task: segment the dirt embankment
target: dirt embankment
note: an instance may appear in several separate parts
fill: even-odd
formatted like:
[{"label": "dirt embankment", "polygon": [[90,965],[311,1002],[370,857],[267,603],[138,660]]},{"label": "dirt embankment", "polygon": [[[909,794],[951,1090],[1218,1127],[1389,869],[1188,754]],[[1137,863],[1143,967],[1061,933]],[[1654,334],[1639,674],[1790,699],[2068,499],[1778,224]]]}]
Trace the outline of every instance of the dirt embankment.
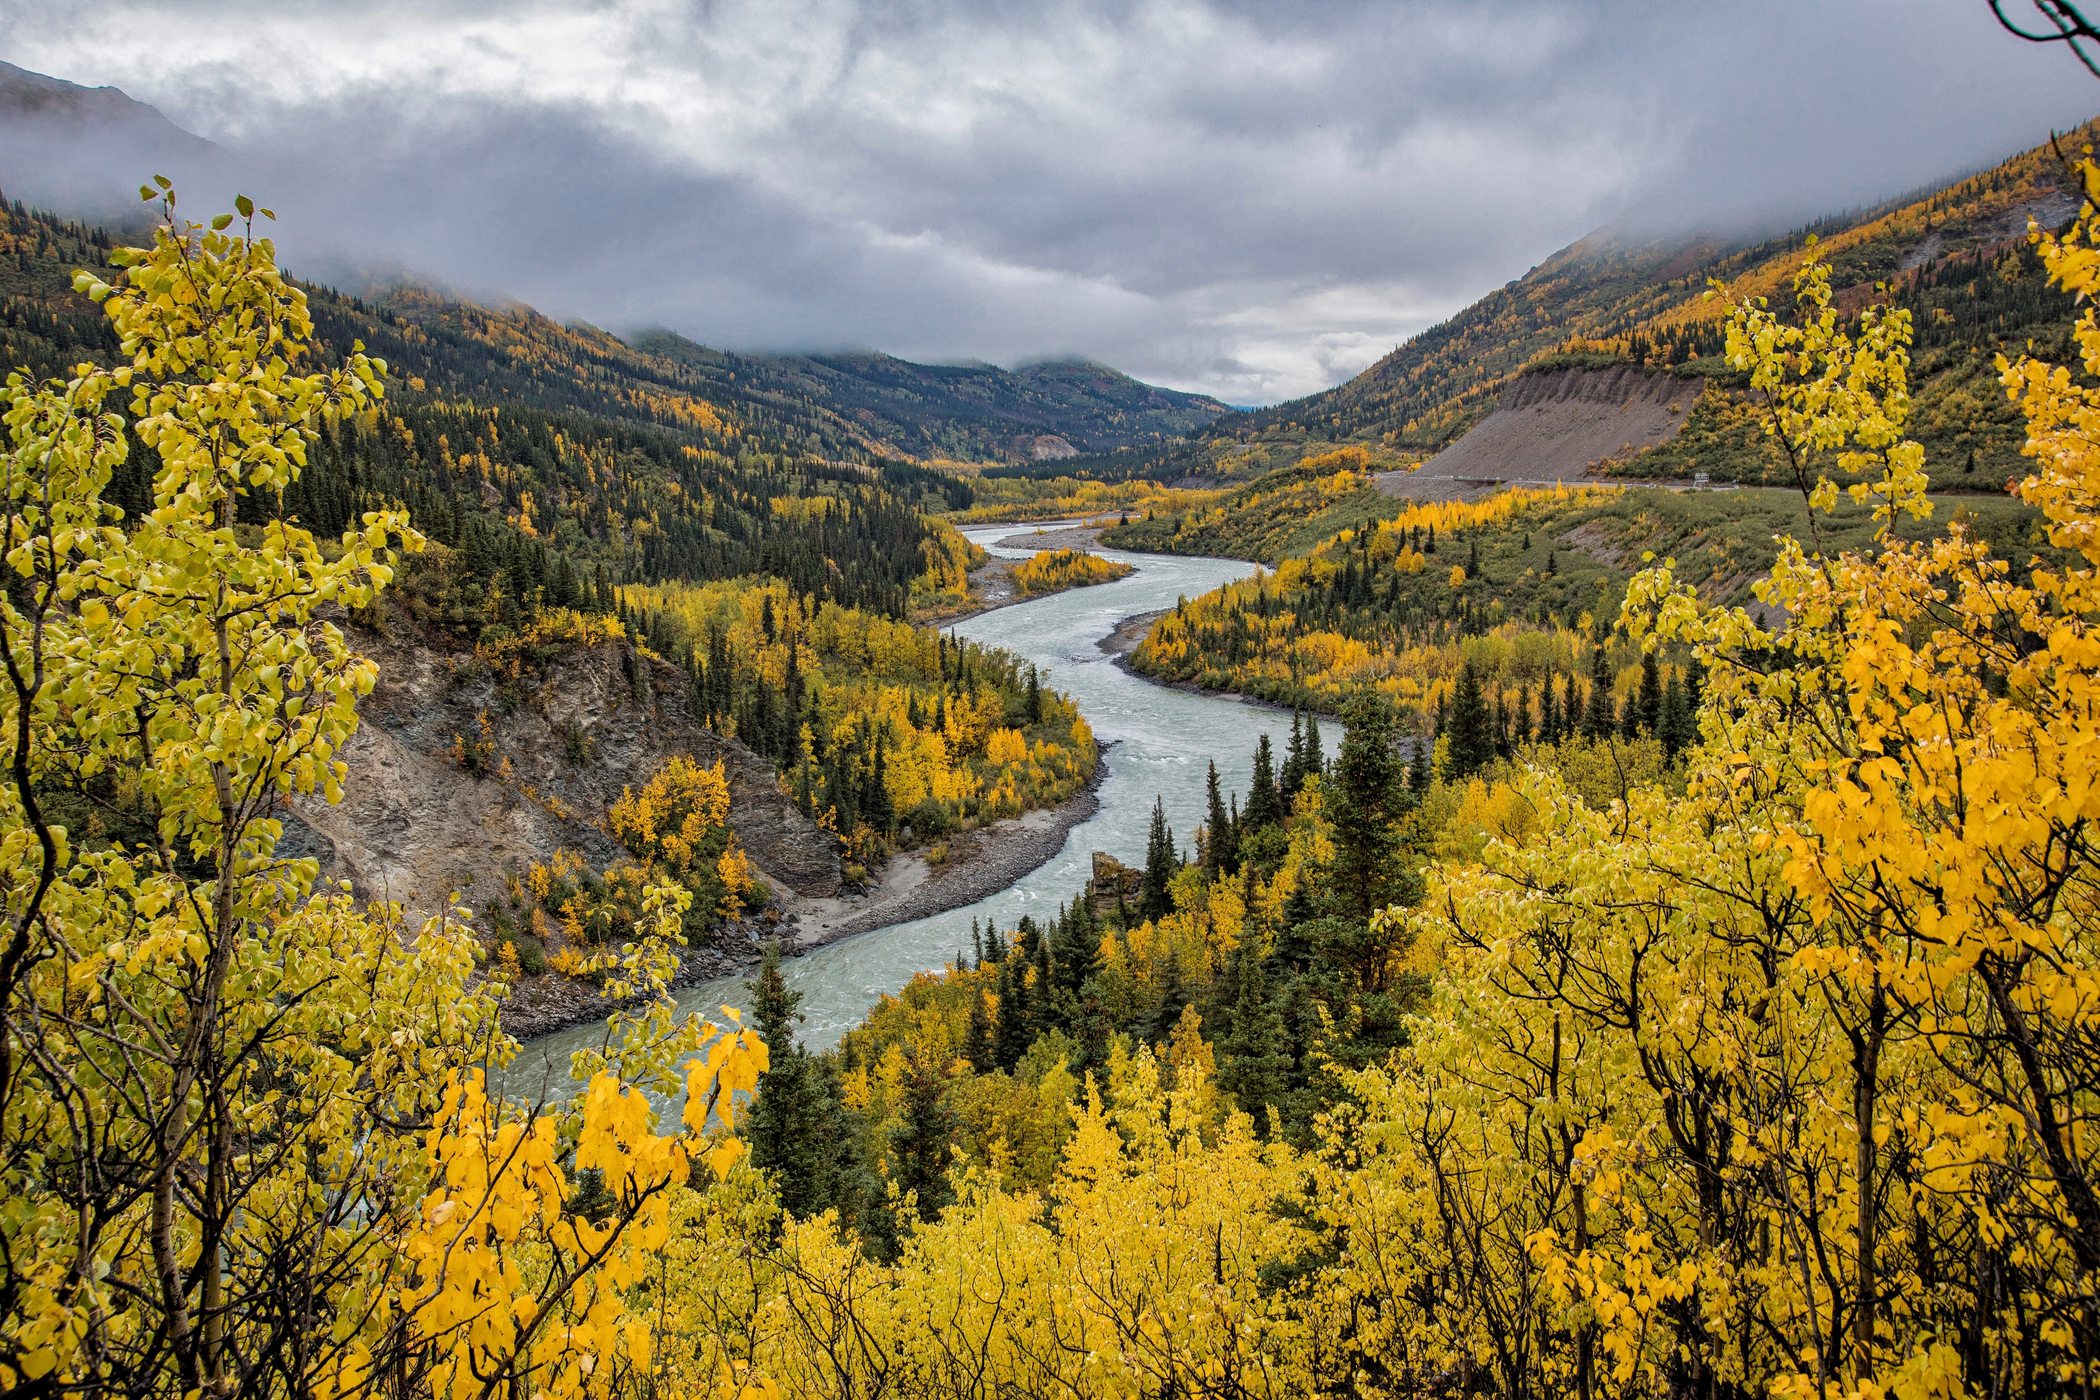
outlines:
[{"label": "dirt embankment", "polygon": [[[764,759],[694,723],[686,711],[687,679],[678,670],[619,644],[567,647],[515,677],[498,676],[466,649],[433,637],[357,631],[353,643],[380,666],[379,684],[361,708],[362,725],[344,755],[350,769],[343,803],[296,803],[287,841],[322,860],[324,876],[351,880],[359,892],[427,913],[457,890],[471,909],[497,898],[511,875],[569,848],[600,869],[622,853],[604,825],[608,808],[626,786],[639,787],[674,753],[723,764],[732,794],[731,824],[763,875],[786,902],[836,894],[842,881],[837,841],[796,810]],[[455,744],[482,746],[481,773],[470,772],[455,755]]]},{"label": "dirt embankment", "polygon": [[1385,494],[1424,500],[1476,498],[1510,486],[1541,486],[1582,482],[1600,463],[1632,456],[1672,439],[1680,431],[1705,388],[1702,381],[1663,373],[1650,373],[1629,365],[1605,369],[1564,369],[1522,376],[1505,389],[1496,409],[1454,443],[1410,472],[1381,473],[1375,482]]},{"label": "dirt embankment", "polygon": [[1159,618],[1165,616],[1171,609],[1159,609],[1138,614],[1125,618],[1105,637],[1098,642],[1100,650],[1119,659],[1119,664],[1136,651]]},{"label": "dirt embankment", "polygon": [[[570,849],[600,869],[624,854],[605,827],[606,811],[626,786],[639,786],[674,753],[723,764],[732,790],[731,824],[776,895],[769,909],[717,931],[708,943],[681,950],[679,987],[749,970],[768,940],[802,951],[852,934],[966,905],[1012,883],[1058,853],[1070,828],[1094,814],[1103,763],[1083,790],[1057,807],[1034,811],[949,839],[947,859],[932,867],[918,851],[894,856],[867,892],[844,891],[838,842],[794,808],[765,759],[695,724],[686,712],[686,679],[680,671],[615,644],[567,648],[511,678],[494,675],[470,650],[429,635],[355,631],[354,644],[380,666],[380,682],[361,708],[362,726],[344,754],[349,769],[344,802],[300,801],[288,815],[285,853],[316,856],[327,879],[349,880],[363,896],[398,901],[414,914],[434,913],[455,890],[471,909],[505,896],[509,878]],[[504,1005],[503,1022],[512,1035],[529,1037],[604,1017],[613,1006],[588,982],[547,974],[524,979]],[[485,745],[481,773],[463,766],[454,742]]]}]

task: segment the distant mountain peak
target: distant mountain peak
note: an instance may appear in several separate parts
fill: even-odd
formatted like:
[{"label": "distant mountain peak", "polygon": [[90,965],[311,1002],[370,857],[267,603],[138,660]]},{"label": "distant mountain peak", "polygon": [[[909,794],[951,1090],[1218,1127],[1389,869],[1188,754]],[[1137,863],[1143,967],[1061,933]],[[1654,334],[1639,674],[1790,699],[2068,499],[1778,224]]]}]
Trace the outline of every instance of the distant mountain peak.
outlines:
[{"label": "distant mountain peak", "polygon": [[133,127],[173,141],[190,144],[199,152],[216,149],[212,143],[172,122],[159,109],[135,99],[113,85],[90,87],[0,61],[0,120],[87,129]]}]

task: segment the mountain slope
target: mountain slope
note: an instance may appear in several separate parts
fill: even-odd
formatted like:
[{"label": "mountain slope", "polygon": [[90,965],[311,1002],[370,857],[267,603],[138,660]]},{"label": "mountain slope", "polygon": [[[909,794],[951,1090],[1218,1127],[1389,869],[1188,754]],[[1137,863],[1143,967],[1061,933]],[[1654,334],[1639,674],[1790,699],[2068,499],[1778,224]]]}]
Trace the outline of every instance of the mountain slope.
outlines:
[{"label": "mountain slope", "polygon": [[[623,341],[587,326],[562,327],[523,307],[479,307],[439,291],[406,285],[372,291],[358,309],[411,322],[431,338],[427,346],[407,345],[424,380],[483,393],[497,388],[596,409],[623,398],[622,416],[641,398],[701,398],[801,451],[832,458],[951,458],[1021,462],[1141,446],[1197,430],[1228,411],[1218,400],[1144,384],[1107,367],[1080,360],[1049,361],[1008,370],[989,365],[920,365],[882,354],[756,355],[717,351],[665,330]],[[113,87],[90,88],[0,62],[0,168],[14,197],[129,229],[139,213],[128,182],[149,169],[175,175],[179,187],[202,170],[222,174],[226,153]],[[515,349],[499,381],[471,381],[482,366],[478,353],[455,359],[464,335]]]},{"label": "mountain slope", "polygon": [[[2077,185],[2052,146],[2044,144],[1943,187],[1823,221],[1779,238],[1734,242],[1703,236],[1643,240],[1608,230],[1591,235],[1398,348],[1352,380],[1322,393],[1220,423],[1209,432],[1216,452],[1228,443],[1360,443],[1416,457],[1450,444],[1490,412],[1513,380],[1528,371],[1632,366],[1708,376],[1715,384],[1670,443],[1617,461],[1613,469],[1644,477],[1708,471],[1718,477],[1759,480],[1771,462],[1728,391],[1732,381],[1719,361],[1721,303],[1704,295],[1712,280],[1749,294],[1781,293],[1809,235],[1816,235],[1844,307],[1862,306],[1883,283],[1891,300],[1912,310],[1916,329],[1917,424],[1945,485],[1996,489],[2017,466],[2018,433],[1994,386],[1994,355],[2061,338],[2071,319],[2067,302],[2049,295],[2024,240],[2029,221],[2059,227],[2077,208]],[[2097,131],[2091,122],[2060,144],[2072,152]]]},{"label": "mountain slope", "polygon": [[224,151],[175,124],[154,107],[136,101],[114,87],[86,87],[0,62],[0,175],[11,195],[27,198],[44,207],[101,220],[136,220],[140,207],[134,193],[137,182],[153,171],[172,176],[186,186],[222,167]]},{"label": "mountain slope", "polygon": [[724,398],[822,411],[843,430],[904,457],[1028,461],[1141,446],[1202,428],[1230,410],[1216,399],[1151,386],[1105,366],[1082,360],[1048,361],[1008,370],[989,365],[922,365],[877,353],[822,355],[745,355],[713,350],[669,332],[638,336],[636,346],[697,374]]},{"label": "mountain slope", "polygon": [[48,140],[68,137],[125,137],[199,155],[214,149],[211,143],[177,126],[156,108],[133,99],[119,89],[107,86],[90,88],[0,61],[0,119],[14,139]]}]

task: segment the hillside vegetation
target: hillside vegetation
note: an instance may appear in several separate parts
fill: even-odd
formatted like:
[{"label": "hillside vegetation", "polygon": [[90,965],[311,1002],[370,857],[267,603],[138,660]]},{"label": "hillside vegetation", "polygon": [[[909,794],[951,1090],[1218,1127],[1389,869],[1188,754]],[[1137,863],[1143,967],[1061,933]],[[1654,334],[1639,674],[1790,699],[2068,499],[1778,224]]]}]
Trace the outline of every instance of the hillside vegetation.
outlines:
[{"label": "hillside vegetation", "polygon": [[[858,886],[890,853],[1072,795],[1092,773],[1095,747],[1068,703],[998,655],[941,649],[909,621],[923,611],[969,605],[968,569],[982,556],[928,512],[970,503],[968,481],[909,463],[820,403],[739,385],[736,372],[701,372],[593,329],[407,289],[376,303],[304,287],[317,363],[384,362],[384,392],[314,424],[303,471],[274,488],[233,498],[243,529],[284,521],[334,537],[374,512],[406,506],[425,547],[404,561],[383,605],[358,613],[354,637],[387,662],[364,734],[344,752],[358,797],[346,809],[308,802],[289,815],[289,840],[328,874],[428,911],[461,892],[486,914],[479,934],[522,992],[506,1009],[522,1026],[593,1008],[607,973],[588,969],[635,924],[649,878],[675,878],[695,899],[677,923],[709,967],[750,955],[755,933],[776,928],[782,902]],[[0,208],[0,348],[37,376],[118,357],[107,320],[70,286],[75,269],[107,266],[119,239],[9,204]],[[618,801],[659,787],[689,758],[735,807],[699,805],[681,862],[616,833]],[[114,465],[103,499],[134,520],[148,508],[158,455],[143,443]],[[548,971],[580,977],[581,996],[542,984]],[[132,818],[93,814],[96,830],[125,829]]]},{"label": "hillside vegetation", "polygon": [[[1915,428],[1935,459],[1935,480],[1947,485],[2002,487],[2018,470],[2019,425],[1995,390],[1992,356],[2036,345],[2061,354],[2071,321],[2061,298],[2051,294],[2025,239],[2030,219],[2053,231],[2077,210],[2077,176],[2047,144],[1942,188],[1748,245],[1703,237],[1646,239],[1607,229],[1562,250],[1522,277],[1411,340],[1350,381],[1332,390],[1220,423],[1216,433],[1239,440],[1277,439],[1381,444],[1421,454],[1446,445],[1483,416],[1510,379],[1530,368],[1624,364],[1728,376],[1718,357],[1723,309],[1704,294],[1715,279],[1746,296],[1783,292],[1806,234],[1818,238],[1842,308],[1856,309],[1884,282],[1918,326]],[[1696,425],[1695,445],[1630,469],[1642,474],[1688,475],[1687,467],[1755,479],[1756,444],[1727,436],[1728,409],[1716,403]],[[2060,148],[2074,154],[2095,133],[2091,125],[2067,135]]]},{"label": "hillside vegetation", "polygon": [[[1849,313],[1878,298],[1877,285],[1915,318],[1914,430],[1931,455],[1935,485],[1945,489],[1999,491],[2019,474],[2020,424],[1996,389],[1995,356],[2067,352],[2072,318],[2027,243],[2028,222],[2058,230],[2078,208],[2077,178],[2064,161],[2100,130],[2091,124],[1942,187],[1826,218],[1782,236],[1741,239],[1599,230],[1405,343],[1341,386],[1272,407],[1226,416],[1183,440],[1103,455],[1004,468],[1002,473],[1220,485],[1245,483],[1341,446],[1366,447],[1384,470],[1410,468],[1463,438],[1529,373],[1635,369],[1705,386],[1669,391],[1677,424],[1657,447],[1599,417],[1600,450],[1547,480],[1577,475],[1588,460],[1604,460],[1609,473],[1645,478],[1773,481],[1780,463],[1751,420],[1741,380],[1721,355],[1722,304],[1706,295],[1715,280],[1748,295],[1784,292],[1807,238],[1815,238],[1832,273],[1836,305]],[[1522,479],[1536,453],[1519,436],[1494,448],[1505,475]]]},{"label": "hillside vegetation", "polygon": [[1043,361],[1008,370],[986,364],[922,365],[875,353],[828,355],[750,355],[712,350],[665,331],[639,337],[635,345],[690,370],[723,401],[776,405],[787,415],[820,415],[896,456],[984,461],[1053,462],[1077,455],[1137,447],[1198,430],[1229,410],[1215,399],[1146,385],[1106,366],[1083,360]]},{"label": "hillside vegetation", "polygon": [[[719,1021],[680,1008],[680,954],[772,899],[738,823],[759,807],[769,843],[811,841],[808,888],[836,888],[835,840],[852,860],[1075,791],[1095,756],[1086,721],[1014,659],[911,625],[912,600],[951,596],[972,555],[927,507],[968,505],[969,484],[919,466],[823,456],[591,331],[435,302],[415,316],[309,293],[282,275],[251,203],[198,226],[161,183],[153,239],[75,277],[87,314],[38,281],[88,231],[15,221],[8,330],[52,368],[0,386],[0,1261],[0,1392],[30,1400],[165,1396],[305,1400],[1033,1399],[1146,1400],[2088,1400],[2100,1378],[2100,167],[2085,164],[2078,217],[2025,252],[2072,317],[2061,363],[2022,353],[1996,372],[2026,467],[2010,498],[1935,491],[1916,308],[1849,305],[1851,273],[1810,252],[1772,294],[1730,297],[1691,321],[1794,490],[1551,489],[1409,503],[1386,495],[1392,444],[1330,443],[1289,471],[1117,527],[1134,536],[1251,541],[1281,563],[1160,617],[1138,664],[1341,710],[1342,734],[1300,710],[1281,749],[1260,737],[1241,793],[1208,771],[1201,823],[1177,834],[1157,801],[1142,849],[1096,855],[1091,880],[884,998],[832,1053],[810,1053],[777,945]],[[354,835],[363,783],[437,780],[484,787],[513,844],[539,817],[602,841],[516,870],[501,903],[406,912],[390,891],[327,883],[299,831]],[[603,1028],[571,1057],[572,1094],[526,1083],[502,1015],[537,961],[589,991]],[[371,839],[496,855],[389,815]],[[395,404],[396,368],[322,323],[424,357]],[[370,759],[452,728],[444,754],[375,774]],[[1015,475],[1038,505],[1087,492]]]},{"label": "hillside vegetation", "polygon": [[[1463,669],[1469,668],[1503,721],[1500,746],[1519,745],[1558,715],[1581,715],[1600,672],[1608,681],[1613,718],[1639,681],[1639,655],[1604,636],[1633,575],[1653,559],[1674,558],[1680,579],[1716,604],[1745,605],[1778,556],[1782,537],[1812,532],[1826,550],[1864,547],[1873,537],[1873,518],[1859,505],[1814,520],[1799,494],[1762,487],[1710,492],[1604,488],[1509,491],[1476,503],[1398,504],[1361,485],[1337,492],[1325,526],[1363,513],[1366,523],[1341,529],[1271,570],[1182,604],[1158,620],[1132,658],[1146,674],[1334,713],[1362,692],[1377,693],[1425,734],[1435,729]],[[1936,500],[1938,523],[1959,522],[2008,558],[2024,559],[2036,545],[2034,513],[2009,498],[1952,497]],[[1303,525],[1285,496],[1282,519],[1294,535]]]}]

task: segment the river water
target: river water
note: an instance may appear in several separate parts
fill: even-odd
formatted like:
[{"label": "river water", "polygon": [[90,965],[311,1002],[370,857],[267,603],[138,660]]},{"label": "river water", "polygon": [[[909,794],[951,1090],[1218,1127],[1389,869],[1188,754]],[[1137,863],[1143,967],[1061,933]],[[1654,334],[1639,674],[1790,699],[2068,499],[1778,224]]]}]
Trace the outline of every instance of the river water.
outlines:
[{"label": "river water", "polygon": [[[939,969],[969,948],[972,920],[1010,930],[1024,913],[1043,918],[1083,891],[1094,850],[1104,850],[1133,865],[1142,861],[1155,797],[1162,798],[1178,843],[1188,850],[1205,811],[1205,765],[1214,759],[1227,792],[1245,794],[1257,737],[1269,732],[1281,759],[1290,719],[1269,707],[1162,686],[1123,671],[1099,645],[1124,619],[1190,599],[1251,573],[1254,566],[1241,561],[1100,550],[1103,557],[1133,564],[1135,573],[1115,581],[1001,607],[955,625],[953,634],[1008,650],[1041,668],[1045,683],[1073,697],[1105,749],[1099,811],[1072,830],[1058,855],[1014,884],[972,905],[848,937],[788,961],[784,975],[803,994],[801,1038],[812,1049],[830,1048],[884,995],[898,990],[919,972]],[[604,1027],[593,1023],[529,1041],[508,1078],[558,1093],[570,1051],[598,1042]],[[725,978],[681,991],[680,1007],[713,1016],[720,1004],[746,1005],[742,980]],[[996,543],[1036,527],[1001,525],[965,530],[969,538],[998,555],[1021,559],[1036,551]],[[1325,737],[1331,752],[1335,725]]]}]

